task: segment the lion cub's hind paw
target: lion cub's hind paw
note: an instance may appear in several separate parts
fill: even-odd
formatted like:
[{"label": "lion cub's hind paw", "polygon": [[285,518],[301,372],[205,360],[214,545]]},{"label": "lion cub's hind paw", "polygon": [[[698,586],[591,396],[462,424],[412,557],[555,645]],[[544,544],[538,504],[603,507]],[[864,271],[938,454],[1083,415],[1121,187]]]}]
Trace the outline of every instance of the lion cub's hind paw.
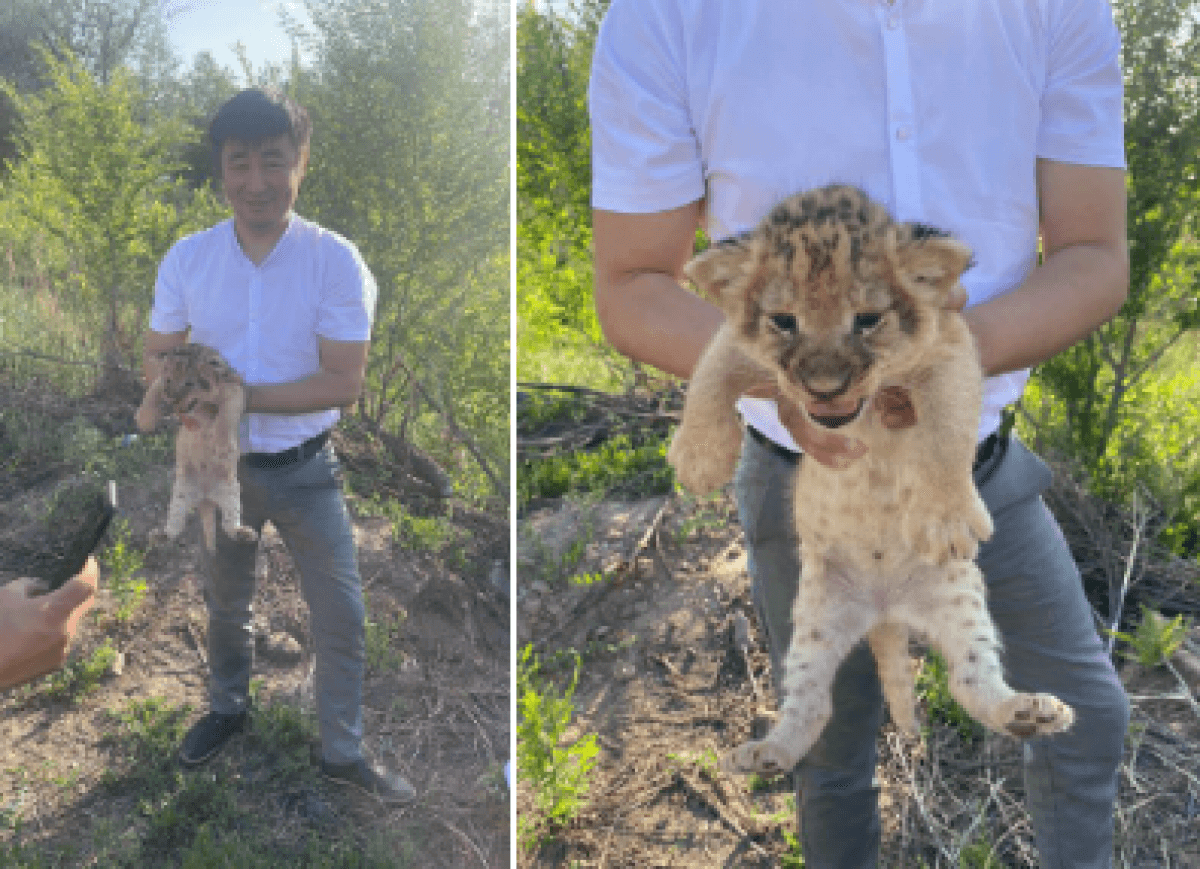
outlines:
[{"label": "lion cub's hind paw", "polygon": [[173,535],[165,528],[155,528],[150,531],[148,535],[148,547],[153,550],[159,550],[164,549],[178,545],[181,537],[177,534]]},{"label": "lion cub's hind paw", "polygon": [[258,534],[251,528],[247,526],[234,526],[234,527],[222,529],[227,537],[235,543],[251,543],[258,540]]},{"label": "lion cub's hind paw", "polygon": [[766,739],[746,742],[732,750],[726,757],[725,766],[731,772],[742,774],[778,775],[790,772],[800,759],[800,755],[768,737]]},{"label": "lion cub's hind paw", "polygon": [[1001,730],[1018,738],[1024,739],[1054,734],[1068,730],[1074,721],[1074,711],[1051,694],[1018,694],[998,706],[993,715]]}]

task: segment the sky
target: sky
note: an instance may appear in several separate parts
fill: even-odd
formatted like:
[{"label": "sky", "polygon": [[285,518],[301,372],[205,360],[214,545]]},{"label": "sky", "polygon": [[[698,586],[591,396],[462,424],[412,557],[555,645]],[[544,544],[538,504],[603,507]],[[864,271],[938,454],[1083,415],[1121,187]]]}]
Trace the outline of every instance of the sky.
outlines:
[{"label": "sky", "polygon": [[168,24],[171,41],[185,68],[190,67],[195,54],[205,50],[210,51],[219,65],[229,67],[240,76],[241,68],[233,48],[237,41],[244,43],[255,70],[259,69],[267,62],[285,63],[290,60],[291,46],[287,35],[279,23],[278,7],[287,6],[300,21],[307,21],[302,2],[278,0],[179,0],[171,5],[175,11]]}]

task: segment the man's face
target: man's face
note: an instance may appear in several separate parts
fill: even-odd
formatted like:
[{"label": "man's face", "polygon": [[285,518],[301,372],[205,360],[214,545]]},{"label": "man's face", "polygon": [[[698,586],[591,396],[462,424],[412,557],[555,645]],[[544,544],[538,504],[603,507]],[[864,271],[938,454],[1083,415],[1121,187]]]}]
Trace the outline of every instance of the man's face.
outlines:
[{"label": "man's face", "polygon": [[253,144],[231,139],[224,142],[221,151],[222,186],[227,199],[233,209],[236,223],[240,229],[259,235],[271,234],[282,229],[288,213],[294,204],[306,167],[307,153],[300,152],[285,133]]}]

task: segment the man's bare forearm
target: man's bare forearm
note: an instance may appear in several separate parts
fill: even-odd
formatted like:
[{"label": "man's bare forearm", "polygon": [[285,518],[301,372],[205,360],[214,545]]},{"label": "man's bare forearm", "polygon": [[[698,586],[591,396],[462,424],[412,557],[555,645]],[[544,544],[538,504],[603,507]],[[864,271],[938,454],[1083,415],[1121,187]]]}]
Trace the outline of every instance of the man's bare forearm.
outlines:
[{"label": "man's bare forearm", "polygon": [[1126,298],[1128,279],[1127,259],[1118,251],[1099,245],[1077,245],[1061,249],[1050,256],[1017,288],[963,312],[978,344],[985,374],[995,375],[1034,366],[1077,343],[1116,314]]},{"label": "man's bare forearm", "polygon": [[682,287],[683,266],[691,256],[695,232],[703,209],[699,201],[655,214],[622,214],[597,209],[593,213],[595,255],[595,297],[597,314],[607,340],[622,354],[681,378],[689,379],[702,351],[723,320],[723,313],[714,305]]},{"label": "man's bare forearm", "polygon": [[300,380],[284,383],[247,385],[246,412],[277,414],[300,414],[352,406],[361,394],[362,380],[351,375],[322,370]]},{"label": "man's bare forearm", "polygon": [[985,373],[993,375],[1029,367],[1044,361],[1080,341],[1118,312],[1128,293],[1128,264],[1125,175],[1122,169],[1083,166],[1040,159],[1037,170],[1044,261],[1015,289],[964,312],[977,341]]},{"label": "man's bare forearm", "polygon": [[597,309],[606,339],[620,352],[636,360],[683,379],[689,379],[704,348],[725,319],[719,308],[685,289],[673,277],[660,273],[641,273],[626,277],[612,286],[597,289]]}]

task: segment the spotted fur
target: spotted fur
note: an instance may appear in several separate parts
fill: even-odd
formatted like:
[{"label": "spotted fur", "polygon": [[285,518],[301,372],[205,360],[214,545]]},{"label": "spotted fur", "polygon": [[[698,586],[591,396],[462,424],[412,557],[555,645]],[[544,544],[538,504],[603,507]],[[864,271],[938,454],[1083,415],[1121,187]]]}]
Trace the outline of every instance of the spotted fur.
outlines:
[{"label": "spotted fur", "polygon": [[258,539],[254,529],[241,525],[241,501],[237,473],[239,454],[237,427],[245,405],[244,387],[236,374],[216,350],[189,342],[158,355],[158,375],[150,385],[135,418],[141,431],[152,431],[165,414],[178,413],[182,423],[176,438],[176,474],[166,522],[156,536],[176,540],[182,531],[188,514],[194,506],[200,515],[206,548],[215,551],[215,511],[220,509],[223,532],[231,538],[246,543]]},{"label": "spotted fur", "polygon": [[[894,221],[883,207],[853,187],[832,186],[789,197],[774,208],[752,233],[712,248],[690,261],[685,272],[700,289],[722,301],[727,320],[704,352],[689,387],[683,418],[668,455],[683,486],[702,493],[731,478],[741,437],[733,403],[750,386],[774,380],[783,398],[802,408],[815,401],[857,401],[858,413],[837,422],[843,433],[868,445],[867,455],[840,470],[801,460],[793,488],[803,576],[792,612],[793,635],[784,659],[780,718],[767,738],[737,747],[729,759],[736,770],[766,773],[787,771],[811,748],[831,716],[831,683],[838,664],[865,635],[874,654],[893,719],[905,731],[916,731],[908,640],[910,628],[928,637],[949,662],[951,692],[973,716],[995,730],[1021,737],[1058,733],[1071,725],[1074,712],[1051,695],[1015,693],[1004,681],[999,660],[999,639],[986,606],[983,578],[974,562],[979,542],[992,534],[992,521],[974,485],[971,473],[983,382],[976,348],[962,317],[945,306],[971,259],[968,247],[930,226]],[[869,405],[884,387],[905,388],[916,412],[914,427],[886,430]]]}]

